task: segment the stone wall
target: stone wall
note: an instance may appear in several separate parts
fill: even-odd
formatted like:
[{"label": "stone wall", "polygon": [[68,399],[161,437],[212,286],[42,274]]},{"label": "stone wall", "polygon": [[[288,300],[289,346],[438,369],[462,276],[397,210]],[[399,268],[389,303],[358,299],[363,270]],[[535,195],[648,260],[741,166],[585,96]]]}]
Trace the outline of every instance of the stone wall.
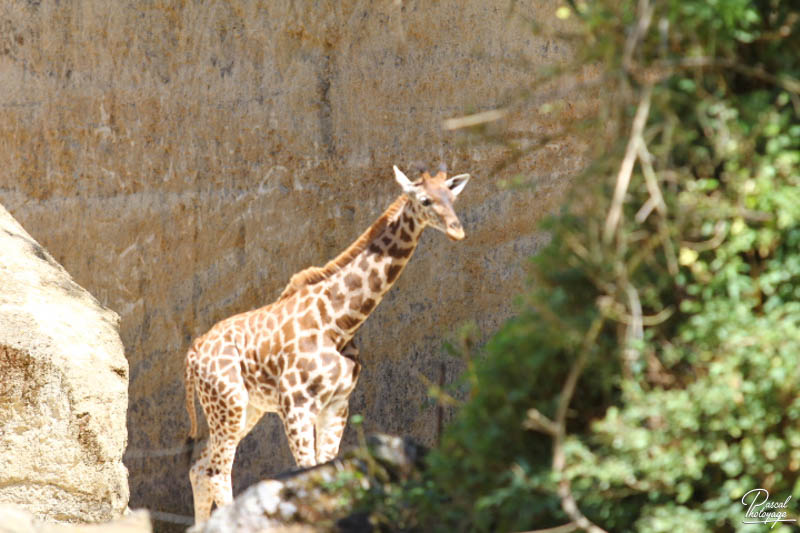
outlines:
[{"label": "stone wall", "polygon": [[[472,0],[168,1],[46,0],[4,3],[0,9],[0,200],[83,285],[122,317],[122,335],[131,369],[128,454],[132,507],[148,506],[156,519],[192,514],[186,455],[180,452],[188,427],[181,380],[184,354],[190,340],[227,315],[268,303],[278,295],[292,273],[311,264],[322,264],[351,242],[399,194],[390,167],[420,161],[474,175],[457,205],[468,239],[456,244],[429,230],[405,274],[356,337],[366,366],[351,403],[353,413],[364,413],[366,430],[408,434],[428,445],[435,440],[438,424],[419,373],[437,381],[444,360],[448,382],[458,374],[458,364],[442,355],[442,342],[468,320],[489,332],[513,312],[512,297],[524,285],[523,263],[547,238],[534,228],[540,217],[558,205],[566,179],[580,166],[575,141],[563,138],[495,173],[491,170],[509,151],[467,132],[442,130],[442,119],[505,105],[517,91],[536,80],[536,68],[564,61],[570,55],[564,45],[533,35],[523,18],[554,21],[555,2],[513,3]],[[234,471],[235,491],[293,464],[280,424],[273,417],[261,423],[241,445]],[[553,113],[513,107],[507,119],[489,129],[509,128],[522,135],[555,132],[564,118],[583,108],[566,93]],[[497,185],[520,174],[536,187],[508,192]]]}]

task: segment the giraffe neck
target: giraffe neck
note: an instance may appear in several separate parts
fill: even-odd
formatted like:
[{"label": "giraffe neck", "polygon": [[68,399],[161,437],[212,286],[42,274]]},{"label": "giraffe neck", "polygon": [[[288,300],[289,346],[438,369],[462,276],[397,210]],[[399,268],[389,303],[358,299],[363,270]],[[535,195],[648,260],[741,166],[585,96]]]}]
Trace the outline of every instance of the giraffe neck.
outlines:
[{"label": "giraffe neck", "polygon": [[351,339],[355,332],[375,308],[396,281],[416,249],[424,225],[418,217],[412,204],[406,199],[402,208],[391,214],[386,219],[382,217],[372,227],[383,226],[379,231],[374,231],[370,242],[332,277],[324,292],[332,305],[336,345],[342,345]]}]

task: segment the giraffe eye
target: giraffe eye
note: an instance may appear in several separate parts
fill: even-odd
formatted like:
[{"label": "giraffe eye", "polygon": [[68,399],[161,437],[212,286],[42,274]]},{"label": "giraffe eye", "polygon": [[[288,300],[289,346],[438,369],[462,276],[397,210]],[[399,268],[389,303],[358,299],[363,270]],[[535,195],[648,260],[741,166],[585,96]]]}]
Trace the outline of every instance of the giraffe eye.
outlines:
[{"label": "giraffe eye", "polygon": [[426,206],[426,207],[431,205],[432,202],[431,199],[427,197],[423,197],[420,201],[421,205]]}]

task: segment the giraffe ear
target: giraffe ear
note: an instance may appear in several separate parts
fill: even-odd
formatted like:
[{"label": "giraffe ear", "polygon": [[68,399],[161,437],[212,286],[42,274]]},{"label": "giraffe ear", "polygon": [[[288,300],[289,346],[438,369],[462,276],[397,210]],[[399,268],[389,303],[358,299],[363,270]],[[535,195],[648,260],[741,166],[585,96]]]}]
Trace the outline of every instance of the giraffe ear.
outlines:
[{"label": "giraffe ear", "polygon": [[402,171],[395,165],[393,167],[396,181],[401,187],[405,193],[410,195],[414,193],[414,185]]},{"label": "giraffe ear", "polygon": [[454,196],[458,196],[465,186],[469,180],[470,176],[469,174],[460,174],[450,178],[445,182],[447,187],[450,189]]}]

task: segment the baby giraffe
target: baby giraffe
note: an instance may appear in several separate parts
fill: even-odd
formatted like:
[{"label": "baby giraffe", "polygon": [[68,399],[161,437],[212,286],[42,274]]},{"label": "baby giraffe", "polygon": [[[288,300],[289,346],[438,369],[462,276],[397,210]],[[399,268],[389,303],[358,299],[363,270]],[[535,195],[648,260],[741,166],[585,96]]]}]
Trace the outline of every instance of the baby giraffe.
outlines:
[{"label": "baby giraffe", "polygon": [[359,375],[358,351],[352,340],[355,333],[393,285],[411,257],[426,226],[433,226],[456,242],[466,236],[452,205],[469,180],[468,173],[447,178],[444,168],[433,177],[426,172],[413,182],[395,166],[394,175],[403,192],[355,242],[323,267],[310,267],[294,275],[275,303],[222,320],[193,342],[187,353],[185,368],[186,402],[191,424],[190,437],[196,437],[197,427],[194,398],[197,393],[209,425],[209,441],[190,471],[196,523],[207,521],[214,501],[219,507],[232,501],[231,472],[237,445],[266,412],[279,414],[296,464],[305,468],[335,458],[348,417],[348,402]]}]

